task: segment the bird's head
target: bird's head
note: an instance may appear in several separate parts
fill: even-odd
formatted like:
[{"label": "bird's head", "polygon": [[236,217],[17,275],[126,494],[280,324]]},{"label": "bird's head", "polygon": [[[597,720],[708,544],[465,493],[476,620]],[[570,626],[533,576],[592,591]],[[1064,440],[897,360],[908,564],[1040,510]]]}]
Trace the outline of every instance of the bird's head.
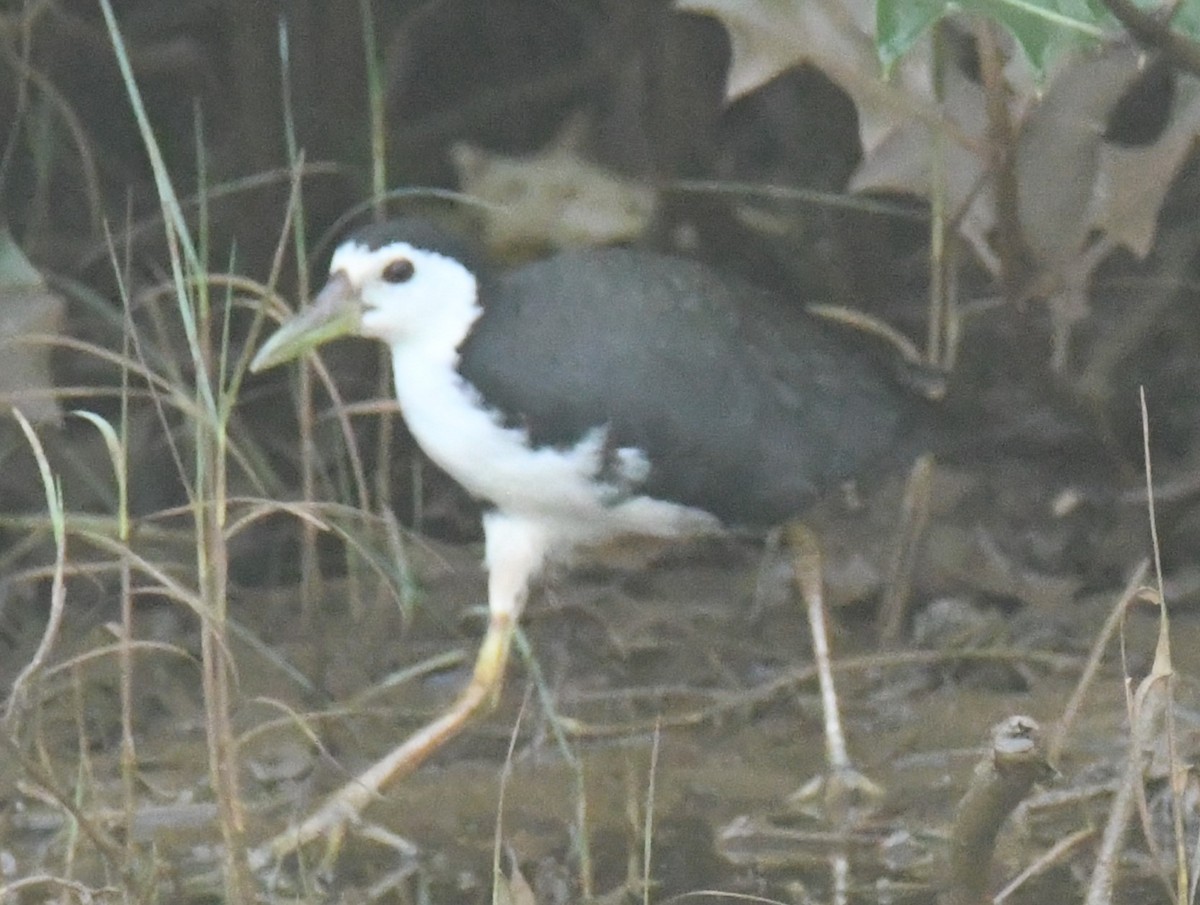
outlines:
[{"label": "bird's head", "polygon": [[360,230],[340,245],[332,256],[329,280],[310,305],[285,323],[262,346],[249,367],[256,372],[287,362],[329,340],[353,335],[379,339],[395,350],[402,347],[426,348],[442,354],[454,354],[481,311],[479,281],[472,265],[476,256],[471,248],[421,221],[394,221]]}]

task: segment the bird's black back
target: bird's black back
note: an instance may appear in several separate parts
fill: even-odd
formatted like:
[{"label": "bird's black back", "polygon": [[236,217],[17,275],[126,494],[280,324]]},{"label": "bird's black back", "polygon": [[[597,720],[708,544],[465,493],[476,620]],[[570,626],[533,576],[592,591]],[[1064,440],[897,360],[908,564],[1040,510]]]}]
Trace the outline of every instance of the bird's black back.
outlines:
[{"label": "bird's black back", "polygon": [[800,513],[818,494],[847,479],[859,476],[898,443],[915,400],[856,335],[813,318],[771,293],[686,260],[626,250],[604,249],[565,253],[502,276],[484,302],[485,313],[461,348],[460,372],[512,423],[525,427],[536,445],[571,445],[592,428],[607,426],[610,447],[636,447],[647,455],[652,469],[640,492],[709,511],[729,525],[770,525]]}]

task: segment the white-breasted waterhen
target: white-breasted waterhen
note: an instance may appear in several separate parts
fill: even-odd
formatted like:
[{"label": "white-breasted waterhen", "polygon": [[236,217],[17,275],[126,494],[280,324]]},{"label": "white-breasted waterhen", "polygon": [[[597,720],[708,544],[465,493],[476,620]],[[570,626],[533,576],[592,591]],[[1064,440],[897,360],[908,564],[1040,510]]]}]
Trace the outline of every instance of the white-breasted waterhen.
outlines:
[{"label": "white-breasted waterhen", "polygon": [[[791,301],[688,260],[632,250],[604,249],[569,252],[495,276],[472,246],[422,220],[398,220],[364,228],[347,239],[333,254],[328,282],[311,306],[283,325],[258,352],[251,369],[274,367],[336,336],[355,335],[381,340],[391,348],[396,392],[408,429],[428,457],[489,507],[483,517],[490,621],[469,685],[451,709],[335,794],[310,819],[272,841],[263,853],[283,854],[322,835],[335,839],[385,785],[413,769],[495,697],[502,683],[514,628],[533,581],[549,563],[569,562],[581,551],[633,535],[669,539],[711,534],[732,526],[778,526],[796,518],[823,492],[859,475],[898,443],[914,399],[889,368],[846,331],[807,314]],[[830,769],[851,775],[827,668],[822,678]],[[798,569],[817,647],[826,648],[819,571]],[[813,556],[814,546],[802,543],[796,559]]]}]

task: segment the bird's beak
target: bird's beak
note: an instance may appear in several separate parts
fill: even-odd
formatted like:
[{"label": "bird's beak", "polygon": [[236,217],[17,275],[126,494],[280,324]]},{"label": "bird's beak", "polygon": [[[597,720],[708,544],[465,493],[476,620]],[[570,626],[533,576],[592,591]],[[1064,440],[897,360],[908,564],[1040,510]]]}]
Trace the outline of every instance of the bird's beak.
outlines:
[{"label": "bird's beak", "polygon": [[338,271],[332,275],[311,305],[284,323],[259,350],[250,365],[251,372],[258,372],[289,361],[327,341],[356,333],[361,323],[362,303],[358,293],[344,272]]}]

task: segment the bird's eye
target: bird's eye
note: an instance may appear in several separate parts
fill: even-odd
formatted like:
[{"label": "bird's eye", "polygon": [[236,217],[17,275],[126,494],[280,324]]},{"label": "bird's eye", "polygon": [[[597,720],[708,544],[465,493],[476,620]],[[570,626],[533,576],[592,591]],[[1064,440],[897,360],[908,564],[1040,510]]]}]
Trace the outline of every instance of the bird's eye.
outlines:
[{"label": "bird's eye", "polygon": [[397,258],[387,264],[382,273],[383,280],[389,283],[396,284],[404,283],[411,279],[415,271],[413,263],[408,258]]}]

